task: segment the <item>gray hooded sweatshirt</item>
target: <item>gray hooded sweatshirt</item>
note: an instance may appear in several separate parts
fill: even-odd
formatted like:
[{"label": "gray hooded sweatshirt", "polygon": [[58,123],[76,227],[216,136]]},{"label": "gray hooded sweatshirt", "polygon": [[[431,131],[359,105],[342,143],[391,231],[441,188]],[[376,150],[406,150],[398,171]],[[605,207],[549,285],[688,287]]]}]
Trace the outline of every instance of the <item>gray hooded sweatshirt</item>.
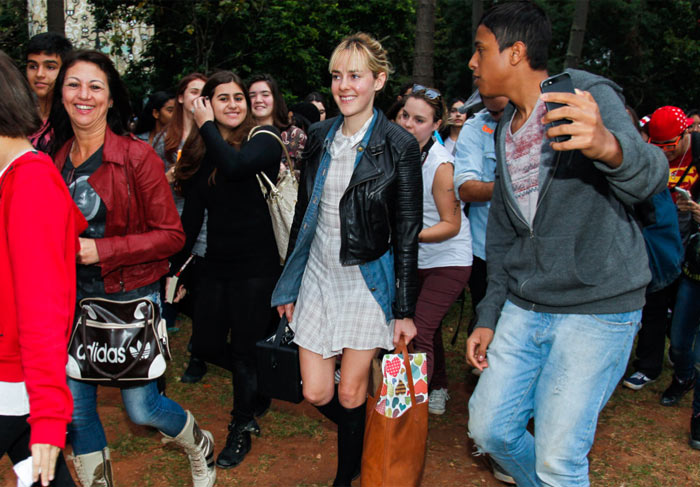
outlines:
[{"label": "gray hooded sweatshirt", "polygon": [[488,286],[486,295],[477,308],[478,326],[494,329],[506,299],[522,308],[539,312],[591,314],[628,312],[643,308],[645,289],[651,278],[645,245],[640,228],[633,215],[632,206],[663,190],[668,180],[668,165],[661,149],[643,142],[625,110],[621,88],[605,78],[577,70],[568,70],[576,88],[590,92],[598,104],[603,122],[619,142],[623,155],[623,163],[614,170],[601,162],[588,159],[579,151],[555,152],[549,146],[550,139],[543,139],[539,173],[539,197],[532,225],[528,224],[515,199],[505,161],[505,135],[515,109],[511,103],[506,108],[496,134],[497,171],[486,236],[486,259],[488,267]]}]

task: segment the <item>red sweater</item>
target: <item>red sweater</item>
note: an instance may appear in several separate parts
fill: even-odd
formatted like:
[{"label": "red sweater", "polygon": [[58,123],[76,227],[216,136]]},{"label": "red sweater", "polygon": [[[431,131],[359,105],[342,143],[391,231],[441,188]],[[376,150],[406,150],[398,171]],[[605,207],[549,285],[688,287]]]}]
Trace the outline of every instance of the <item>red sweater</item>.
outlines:
[{"label": "red sweater", "polygon": [[14,161],[0,179],[0,382],[26,382],[30,405],[31,444],[46,443],[61,447],[65,444],[66,425],[71,419],[73,407],[71,395],[66,383],[67,342],[73,321],[76,287],[76,254],[79,248],[78,235],[86,228],[87,223],[73,202],[62,179],[49,157],[42,153],[29,152]]}]

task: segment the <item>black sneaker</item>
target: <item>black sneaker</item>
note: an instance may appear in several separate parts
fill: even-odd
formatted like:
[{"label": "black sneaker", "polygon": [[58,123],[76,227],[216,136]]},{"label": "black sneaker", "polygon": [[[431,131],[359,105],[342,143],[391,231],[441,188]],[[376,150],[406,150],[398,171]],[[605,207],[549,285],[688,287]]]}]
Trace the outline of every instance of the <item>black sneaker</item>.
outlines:
[{"label": "black sneaker", "polygon": [[229,431],[225,446],[217,457],[216,464],[219,468],[226,469],[235,467],[241,463],[251,448],[251,432],[259,436],[260,432],[259,427],[254,419],[248,423],[242,424],[231,422],[228,427]]},{"label": "black sneaker", "polygon": [[699,413],[691,417],[690,437],[689,444],[693,449],[700,450],[700,413]]},{"label": "black sneaker", "polygon": [[203,360],[191,355],[189,363],[187,367],[180,380],[184,383],[195,383],[200,381],[207,372],[207,364]]},{"label": "black sneaker", "polygon": [[671,384],[663,393],[660,402],[661,405],[666,406],[672,406],[678,404],[685,394],[691,390],[692,390],[695,384],[695,374],[688,379],[681,381],[674,373]]}]

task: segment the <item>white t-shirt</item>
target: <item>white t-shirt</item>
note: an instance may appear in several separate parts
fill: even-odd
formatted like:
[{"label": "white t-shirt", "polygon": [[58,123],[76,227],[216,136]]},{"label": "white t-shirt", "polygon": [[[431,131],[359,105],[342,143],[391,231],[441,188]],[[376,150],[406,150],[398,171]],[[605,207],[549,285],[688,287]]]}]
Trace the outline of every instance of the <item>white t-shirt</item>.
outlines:
[{"label": "white t-shirt", "polygon": [[[418,269],[454,266],[472,266],[472,258],[471,234],[468,220],[463,211],[464,203],[460,203],[461,224],[459,233],[455,236],[442,242],[432,243],[419,242]],[[438,167],[443,164],[453,164],[453,157],[440,143],[433,143],[422,166],[423,186],[423,229],[433,226],[441,220],[432,192],[433,181]]]},{"label": "white t-shirt", "polygon": [[444,146],[447,151],[454,156],[456,143],[456,139],[454,140],[448,136],[444,139]]},{"label": "white t-shirt", "polygon": [[531,225],[535,216],[539,192],[539,174],[542,143],[545,134],[546,128],[540,121],[546,113],[546,106],[542,100],[538,100],[533,111],[529,117],[516,133],[511,133],[512,118],[508,126],[505,143],[506,153],[506,164],[515,198],[522,213]]}]

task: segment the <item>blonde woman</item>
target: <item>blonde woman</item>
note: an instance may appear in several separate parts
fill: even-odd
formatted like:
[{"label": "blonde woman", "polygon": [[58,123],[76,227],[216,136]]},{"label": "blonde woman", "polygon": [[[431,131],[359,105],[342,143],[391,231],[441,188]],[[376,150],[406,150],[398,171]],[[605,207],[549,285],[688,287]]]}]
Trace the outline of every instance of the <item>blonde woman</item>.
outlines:
[{"label": "blonde woman", "polygon": [[[417,273],[418,234],[422,223],[422,190],[419,148],[415,138],[389,120],[374,107],[375,94],[383,89],[391,69],[386,53],[379,42],[364,33],[346,37],[336,48],[328,65],[332,80],[331,91],[341,114],[312,126],[303,156],[300,189],[285,268],[273,294],[272,303],[281,315],[286,314],[299,346],[304,397],[338,425],[338,466],[334,486],[347,486],[359,474],[364,427],[366,394],[371,361],[378,349],[391,349],[400,340],[410,341],[417,333],[413,321],[418,284]],[[342,353],[341,377],[336,391],[334,385],[335,358]]]}]

